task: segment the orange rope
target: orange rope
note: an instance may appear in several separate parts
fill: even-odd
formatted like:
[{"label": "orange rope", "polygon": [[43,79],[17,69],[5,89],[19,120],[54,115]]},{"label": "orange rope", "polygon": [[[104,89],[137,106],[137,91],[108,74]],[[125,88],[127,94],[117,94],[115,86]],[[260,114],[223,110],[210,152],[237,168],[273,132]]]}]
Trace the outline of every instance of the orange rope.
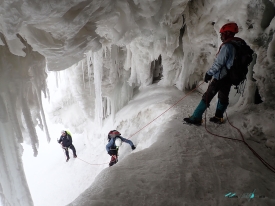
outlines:
[{"label": "orange rope", "polygon": [[[275,173],[275,168],[273,167],[268,163],[256,152],[250,147],[244,139],[244,138],[240,130],[231,124],[228,118],[227,113],[226,114],[229,124],[239,132],[242,138],[242,140],[237,139],[223,136],[215,134],[209,131],[206,126],[206,111],[205,113],[205,128],[207,132],[214,136],[215,136],[219,137],[236,141],[243,142],[253,153],[265,166],[273,172]],[[195,88],[189,92],[170,107],[155,118],[151,121],[129,137],[128,139],[129,139],[138,133],[149,125],[161,116],[172,108],[192,93],[199,87],[205,82],[203,82],[200,84]],[[92,164],[85,161],[79,158],[77,158],[88,164],[93,165],[100,165],[107,164],[109,163],[97,164]]]},{"label": "orange rope", "polygon": [[[153,122],[169,110],[176,105],[186,97],[190,95],[190,94],[204,83],[203,81],[201,84],[200,84],[195,88],[189,92],[175,103],[169,108],[163,112],[151,121],[136,132],[129,137],[128,139],[129,139],[138,133]],[[88,164],[93,165],[99,165],[108,164],[110,163],[96,164],[92,164],[85,161],[79,158],[77,158]]]},{"label": "orange rope", "polygon": [[203,82],[200,84],[195,88],[189,92],[175,103],[169,108],[155,118],[151,121],[136,132],[134,134],[130,135],[131,136],[127,139],[129,139],[138,133],[153,122],[165,113],[176,105],[181,101],[192,93],[193,93],[194,89],[195,90],[203,84],[205,82]]},{"label": "orange rope", "polygon": [[249,145],[248,144],[244,139],[242,132],[236,127],[230,123],[229,119],[227,115],[227,114],[226,112],[227,119],[230,125],[238,131],[242,138],[242,141],[253,153],[265,166],[273,172],[275,173],[275,168],[273,167],[260,156],[253,148]]},{"label": "orange rope", "polygon": [[206,126],[206,110],[205,112],[205,128],[207,132],[214,136],[220,137],[223,138],[232,140],[242,142],[246,145],[259,160],[270,170],[275,173],[275,168],[273,167],[267,162],[250,146],[248,144],[244,139],[242,132],[236,127],[231,124],[227,115],[227,112],[226,115],[227,119],[231,127],[235,128],[238,131],[242,138],[242,140],[228,137],[223,136],[215,134],[209,131]]},{"label": "orange rope", "polygon": [[81,159],[78,157],[76,158],[88,164],[93,165],[101,165],[108,164],[110,163],[106,163],[96,164],[92,164],[86,161]]}]

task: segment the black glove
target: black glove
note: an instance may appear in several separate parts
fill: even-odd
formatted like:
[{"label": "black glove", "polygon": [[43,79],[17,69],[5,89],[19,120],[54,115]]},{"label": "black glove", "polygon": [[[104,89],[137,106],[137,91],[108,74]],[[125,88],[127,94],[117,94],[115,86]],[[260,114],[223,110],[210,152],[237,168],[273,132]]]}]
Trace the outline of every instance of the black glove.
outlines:
[{"label": "black glove", "polygon": [[135,150],[137,148],[134,146],[135,145],[131,146],[132,150]]},{"label": "black glove", "polygon": [[212,78],[212,76],[206,73],[205,76],[204,80],[207,84],[209,80],[210,81]]},{"label": "black glove", "polygon": [[108,153],[111,157],[112,153],[111,150],[110,152],[109,150]]}]

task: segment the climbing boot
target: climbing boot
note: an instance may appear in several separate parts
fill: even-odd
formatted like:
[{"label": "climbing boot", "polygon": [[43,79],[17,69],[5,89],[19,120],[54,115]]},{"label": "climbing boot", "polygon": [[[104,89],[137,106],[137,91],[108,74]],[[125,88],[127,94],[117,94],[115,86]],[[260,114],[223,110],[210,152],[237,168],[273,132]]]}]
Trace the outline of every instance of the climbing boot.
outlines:
[{"label": "climbing boot", "polygon": [[197,107],[194,111],[192,116],[188,118],[184,118],[183,120],[187,123],[197,125],[201,125],[202,123],[202,116],[204,112],[207,108],[207,106],[205,102],[203,101],[205,100],[201,100]]},{"label": "climbing boot", "polygon": [[217,105],[216,109],[215,116],[210,118],[210,120],[209,118],[210,122],[213,122],[218,124],[222,124],[224,122],[223,117],[223,115],[225,111],[227,108],[228,104],[222,104],[219,99]]},{"label": "climbing boot", "polygon": [[110,167],[117,163],[118,161],[117,156],[116,155],[112,155],[111,158],[111,162],[110,160],[109,167]]},{"label": "climbing boot", "polygon": [[209,120],[209,121],[217,124],[221,124],[225,122],[224,121],[223,118],[221,118],[214,116],[215,117],[211,117]]},{"label": "climbing boot", "polygon": [[188,118],[185,118],[183,119],[186,123],[191,124],[198,125],[198,126],[202,124],[202,119],[195,118],[192,116]]}]

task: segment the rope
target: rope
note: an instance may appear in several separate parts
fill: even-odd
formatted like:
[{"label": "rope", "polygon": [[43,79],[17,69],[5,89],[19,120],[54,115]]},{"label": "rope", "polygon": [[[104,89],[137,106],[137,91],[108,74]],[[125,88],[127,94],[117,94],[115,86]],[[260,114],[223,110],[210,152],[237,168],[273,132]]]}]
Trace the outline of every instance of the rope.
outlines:
[{"label": "rope", "polygon": [[106,163],[96,164],[92,164],[86,161],[81,159],[78,157],[76,158],[88,164],[93,165],[101,165],[108,164],[110,163]]},{"label": "rope", "polygon": [[189,92],[175,103],[170,107],[167,109],[162,113],[155,118],[151,121],[136,132],[134,134],[130,135],[131,136],[127,139],[129,139],[138,133],[149,125],[165,113],[169,110],[175,106],[181,101],[192,93],[193,93],[194,89],[195,90],[203,84],[205,82],[203,82],[200,84],[195,88]]},{"label": "rope", "polygon": [[[110,163],[106,163],[96,164],[92,164],[84,160],[79,158],[80,157],[75,157],[78,159],[88,164],[93,165],[101,165],[108,164]],[[118,155],[117,153],[117,157],[118,159]],[[112,150],[112,149],[111,148],[111,150]]]},{"label": "rope", "polygon": [[[170,107],[163,112],[151,121],[136,132],[134,134],[130,135],[131,136],[127,139],[129,139],[138,133],[149,125],[165,113],[169,110],[175,106],[186,97],[190,95],[194,91],[201,86],[204,82],[202,82],[202,83],[197,86],[197,87],[193,89],[180,99]],[[108,164],[110,163],[96,164],[92,164],[85,161],[77,157],[79,159],[88,164],[93,165],[99,165]]]},{"label": "rope", "polygon": [[207,132],[214,136],[220,137],[225,139],[229,139],[234,141],[243,142],[252,152],[268,169],[275,173],[275,168],[273,167],[260,156],[249,144],[245,141],[242,133],[238,128],[231,124],[231,122],[230,122],[226,112],[225,111],[227,119],[231,127],[235,128],[238,131],[242,138],[242,140],[228,137],[223,136],[215,134],[209,131],[206,126],[206,113],[207,109],[205,112],[205,128]]},{"label": "rope", "polygon": [[[234,141],[243,142],[252,152],[265,166],[273,172],[275,173],[275,168],[273,167],[267,162],[254,150],[248,144],[244,139],[242,132],[236,127],[231,124],[226,113],[227,119],[230,125],[238,131],[242,138],[242,140],[237,139],[223,136],[215,134],[209,131],[206,126],[206,110],[205,112],[205,128],[207,132],[214,136],[220,137],[222,138],[229,139]],[[151,121],[129,137],[128,139],[129,139],[151,124],[153,122],[165,113],[175,106],[185,98],[191,94],[192,93],[199,87],[205,82],[203,82],[200,84],[195,88],[189,92],[175,103],[170,107],[163,112]],[[99,165],[110,164],[108,163],[96,164],[92,164],[77,157],[80,160],[88,164],[93,165]]]},{"label": "rope", "polygon": [[205,127],[205,128],[207,132],[214,136],[221,137],[222,138],[229,139],[235,141],[244,142],[241,140],[237,139],[223,136],[215,134],[208,130],[206,126],[206,113],[207,109],[205,112],[205,122],[204,120],[205,124],[204,123]]},{"label": "rope", "polygon": [[275,173],[275,168],[272,166],[261,157],[249,144],[245,141],[242,133],[238,128],[231,124],[227,115],[227,112],[226,115],[228,121],[230,125],[238,131],[242,138],[242,142],[247,146],[258,159],[270,170]]}]

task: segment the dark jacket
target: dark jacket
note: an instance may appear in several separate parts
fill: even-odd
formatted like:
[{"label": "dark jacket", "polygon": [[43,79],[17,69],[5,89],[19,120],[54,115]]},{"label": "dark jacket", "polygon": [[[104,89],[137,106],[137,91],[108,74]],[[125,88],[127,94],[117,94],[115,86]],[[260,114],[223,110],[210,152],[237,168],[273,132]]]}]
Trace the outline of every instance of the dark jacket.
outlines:
[{"label": "dark jacket", "polygon": [[61,136],[59,140],[58,139],[58,143],[61,143],[63,147],[68,147],[72,145],[72,138],[67,132],[65,136]]}]

